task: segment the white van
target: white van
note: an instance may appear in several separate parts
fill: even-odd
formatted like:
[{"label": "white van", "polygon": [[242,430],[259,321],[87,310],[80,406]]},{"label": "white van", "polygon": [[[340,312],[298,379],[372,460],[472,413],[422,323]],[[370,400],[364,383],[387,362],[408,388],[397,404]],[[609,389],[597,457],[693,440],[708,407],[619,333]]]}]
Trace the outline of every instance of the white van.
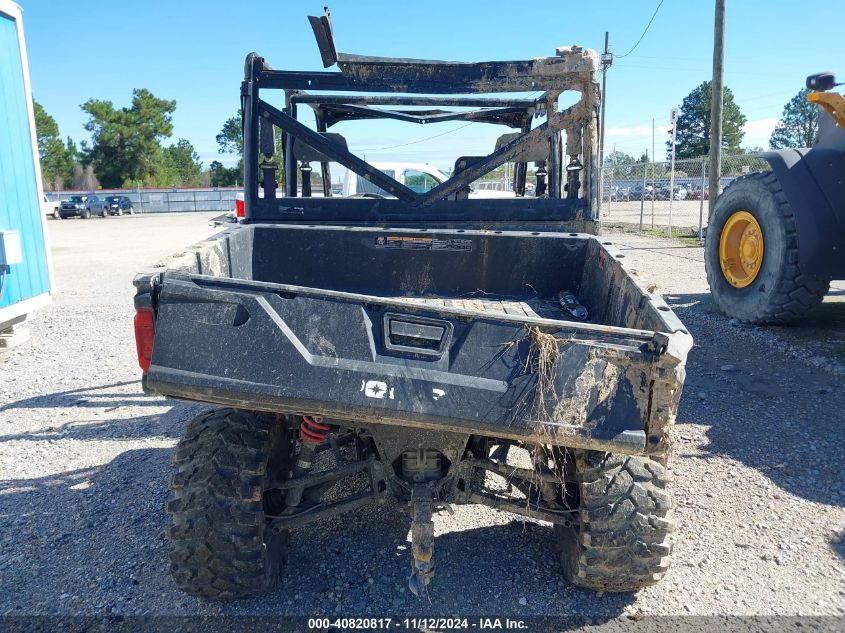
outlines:
[{"label": "white van", "polygon": [[[372,162],[373,166],[417,193],[426,193],[446,180],[450,177],[431,165],[422,163],[380,162]],[[354,172],[347,170],[341,195],[346,196],[372,194],[387,197],[393,196]],[[490,198],[515,197],[515,193],[511,190],[505,190],[502,183],[477,182],[471,185],[470,198]]]},{"label": "white van", "polygon": [[[372,162],[372,166],[414,191],[418,193],[425,193],[447,180],[448,176],[433,166],[424,163]],[[387,197],[393,197],[392,195],[350,170],[346,170],[346,174],[343,185],[342,196],[347,197],[356,195],[371,194]]]}]

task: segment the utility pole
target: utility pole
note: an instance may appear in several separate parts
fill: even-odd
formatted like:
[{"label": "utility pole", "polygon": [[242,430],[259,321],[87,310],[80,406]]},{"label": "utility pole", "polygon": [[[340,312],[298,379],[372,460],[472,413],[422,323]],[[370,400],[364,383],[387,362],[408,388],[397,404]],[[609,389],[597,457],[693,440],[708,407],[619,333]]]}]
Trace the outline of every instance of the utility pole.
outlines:
[{"label": "utility pole", "polygon": [[[608,190],[608,215],[610,212],[612,207],[613,195],[613,181],[615,176],[613,167],[614,163],[611,163],[610,172],[610,184]],[[616,144],[614,143],[612,155],[615,159],[616,153]]]},{"label": "utility pole", "polygon": [[655,188],[656,182],[655,178],[656,162],[655,133],[655,120],[653,117],[652,124],[652,179],[651,202],[651,229],[654,230],[655,212]]},{"label": "utility pole", "polygon": [[606,99],[606,87],[607,71],[612,63],[612,55],[609,51],[609,32],[605,32],[605,41],[604,52],[601,57],[602,69],[601,111],[600,126],[599,151],[599,213],[601,210],[601,202],[603,197],[604,175],[604,151],[605,129]]},{"label": "utility pole", "polygon": [[670,171],[669,209],[669,216],[668,233],[671,238],[672,232],[672,219],[673,203],[675,192],[675,166],[676,148],[677,122],[678,112],[677,108],[673,108],[670,115],[672,126],[671,164]]},{"label": "utility pole", "polygon": [[641,203],[640,213],[639,220],[639,231],[642,232],[643,230],[643,224],[644,204],[646,196],[646,177],[649,155],[648,150],[646,147],[645,152],[646,161],[642,165],[643,172],[642,176]]},{"label": "utility pole", "polygon": [[726,0],[715,0],[715,13],[713,54],[711,114],[709,160],[710,164],[709,183],[708,217],[712,217],[716,199],[718,195],[721,170],[721,157],[723,106],[723,70],[724,48],[724,32]]}]

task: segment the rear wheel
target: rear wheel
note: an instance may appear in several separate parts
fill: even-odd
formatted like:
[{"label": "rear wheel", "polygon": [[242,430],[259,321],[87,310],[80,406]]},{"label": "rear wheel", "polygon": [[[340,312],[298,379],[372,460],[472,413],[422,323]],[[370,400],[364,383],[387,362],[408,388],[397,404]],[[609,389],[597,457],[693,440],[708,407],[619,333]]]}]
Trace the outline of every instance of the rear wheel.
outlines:
[{"label": "rear wheel", "polygon": [[177,585],[187,593],[208,599],[227,600],[243,598],[265,592],[277,584],[286,555],[288,532],[273,529],[267,516],[280,514],[284,507],[282,495],[275,485],[289,475],[293,450],[292,434],[287,424],[273,415],[229,409],[219,409],[199,415],[189,425],[179,444],[174,460],[177,471],[169,484],[173,495],[166,507],[172,521],[166,532],[171,544],[171,572]]},{"label": "rear wheel", "polygon": [[774,173],[756,173],[736,180],[720,195],[708,227],[705,257],[707,276],[714,302],[723,313],[749,323],[774,324],[785,323],[805,316],[822,301],[829,288],[829,280],[804,273],[800,267],[795,217]]},{"label": "rear wheel", "polygon": [[634,591],[657,582],[667,570],[671,546],[668,541],[675,524],[667,517],[673,504],[667,488],[670,478],[662,464],[649,458],[590,451],[576,450],[566,456],[574,462],[570,467],[577,483],[579,511],[578,523],[571,527],[555,526],[564,572],[574,585],[599,591]]},{"label": "rear wheel", "polygon": [[52,215],[53,219],[60,220],[58,219],[62,219],[62,217],[58,209],[55,209]]}]

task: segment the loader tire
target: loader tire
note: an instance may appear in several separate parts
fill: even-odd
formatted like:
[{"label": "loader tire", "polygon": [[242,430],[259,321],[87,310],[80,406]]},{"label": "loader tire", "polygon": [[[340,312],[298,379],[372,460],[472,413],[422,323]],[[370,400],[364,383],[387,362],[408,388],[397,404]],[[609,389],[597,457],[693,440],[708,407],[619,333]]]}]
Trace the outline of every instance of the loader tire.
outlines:
[{"label": "loader tire", "polygon": [[170,542],[171,573],[177,585],[191,595],[214,600],[233,600],[248,597],[270,590],[278,581],[286,556],[288,531],[272,531],[264,512],[275,515],[281,510],[267,507],[268,499],[264,494],[271,479],[289,471],[292,445],[287,425],[272,415],[225,408],[203,413],[190,422],[173,459],[176,471],[170,482],[172,497],[166,508],[171,520],[165,534]]},{"label": "loader tire", "polygon": [[[705,253],[705,263],[708,281],[713,299],[720,311],[743,322],[757,324],[784,324],[806,316],[822,301],[829,288],[830,280],[805,273],[801,270],[795,217],[775,174],[769,172],[753,174],[736,179],[718,198],[714,212],[708,226]],[[727,226],[742,212],[750,214],[759,227],[762,237],[759,269],[749,275],[739,267],[731,280],[725,270],[724,255],[729,254]]]},{"label": "loader tire", "polygon": [[659,581],[668,569],[671,550],[669,535],[674,529],[674,523],[668,516],[673,505],[667,486],[671,478],[661,464],[649,458],[590,451],[575,450],[573,455],[579,498],[578,523],[571,527],[555,526],[564,572],[568,579],[577,586],[603,592],[635,591]]}]

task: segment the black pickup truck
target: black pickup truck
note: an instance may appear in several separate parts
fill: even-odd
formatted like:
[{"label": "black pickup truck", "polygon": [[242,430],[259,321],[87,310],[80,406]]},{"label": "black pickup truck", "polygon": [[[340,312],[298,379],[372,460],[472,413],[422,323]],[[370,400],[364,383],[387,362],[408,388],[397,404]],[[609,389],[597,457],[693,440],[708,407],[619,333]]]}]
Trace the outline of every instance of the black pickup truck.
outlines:
[{"label": "black pickup truck", "polygon": [[[433,574],[433,517],[453,504],[478,503],[552,524],[548,541],[560,551],[564,572],[575,584],[603,591],[631,591],[657,581],[667,568],[672,520],[666,465],[691,337],[661,298],[640,286],[626,270],[624,255],[599,237],[596,155],[598,89],[595,52],[574,46],[559,49],[554,57],[508,62],[458,63],[364,57],[336,53],[328,16],[310,18],[326,68],[337,63],[340,72],[273,71],[259,55],[248,55],[241,89],[245,148],[245,206],[238,223],[135,279],[136,339],[145,392],[217,405],[190,422],[177,450],[169,504],[172,575],[184,590],[210,599],[235,599],[266,590],[278,581],[291,529],[373,503],[398,502],[409,508],[412,534],[411,591],[424,593]],[[488,156],[457,156],[450,179],[425,193],[416,193],[349,152],[341,135],[326,132],[333,124],[361,119],[392,119],[416,123],[474,121],[514,127]],[[339,163],[390,194],[339,199],[331,190],[330,164]],[[505,163],[513,163],[514,197],[469,198],[470,184]],[[580,92],[579,103],[560,111],[557,97],[566,89]],[[323,195],[311,195],[312,162],[321,167]],[[316,132],[296,119],[304,108],[316,115]],[[284,108],[278,110],[264,94],[284,90]],[[502,98],[495,94],[539,92],[536,98]],[[525,196],[528,177],[534,179],[535,196]]]}]

